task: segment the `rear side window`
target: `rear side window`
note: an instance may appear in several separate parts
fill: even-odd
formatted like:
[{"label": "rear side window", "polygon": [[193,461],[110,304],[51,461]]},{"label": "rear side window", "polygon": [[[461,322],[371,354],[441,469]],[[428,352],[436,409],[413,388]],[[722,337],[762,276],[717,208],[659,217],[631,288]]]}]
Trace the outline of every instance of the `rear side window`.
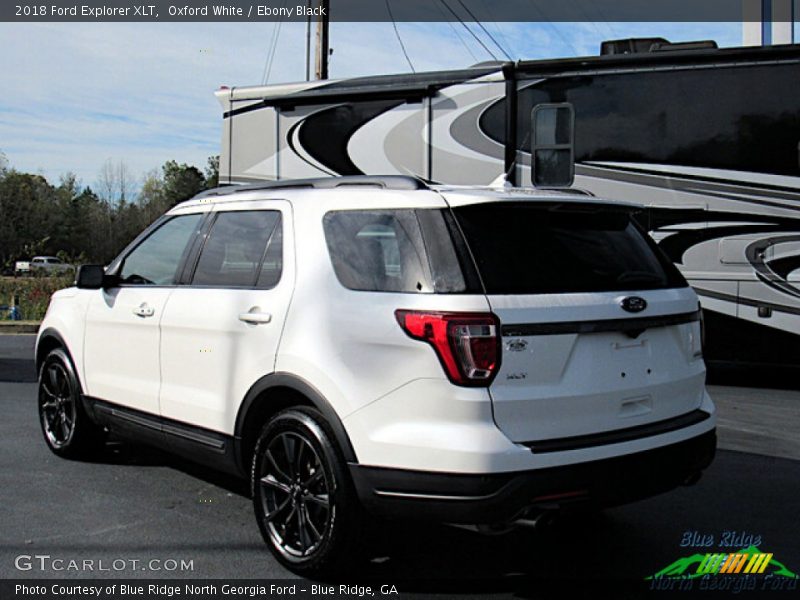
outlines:
[{"label": "rear side window", "polygon": [[335,273],[341,284],[348,289],[362,291],[418,293],[457,293],[466,291],[465,281],[442,210],[414,210],[337,211],[326,214],[323,223],[328,249]]},{"label": "rear side window", "polygon": [[492,203],[458,207],[453,211],[474,259],[487,294],[527,294],[643,290],[687,286],[685,280],[645,232],[633,223],[629,212],[592,204]]},{"label": "rear side window", "polygon": [[282,268],[282,250],[281,215],[279,211],[259,210],[261,211],[227,211],[218,213],[202,249],[192,281],[193,285],[229,287],[248,287],[271,288],[278,284]]}]

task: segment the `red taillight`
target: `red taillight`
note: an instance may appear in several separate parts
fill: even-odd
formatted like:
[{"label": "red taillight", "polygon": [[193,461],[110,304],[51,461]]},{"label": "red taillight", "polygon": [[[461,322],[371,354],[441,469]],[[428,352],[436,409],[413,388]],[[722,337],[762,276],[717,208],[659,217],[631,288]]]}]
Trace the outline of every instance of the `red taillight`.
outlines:
[{"label": "red taillight", "polygon": [[467,386],[488,386],[499,369],[501,356],[498,318],[490,313],[450,313],[398,310],[394,313],[400,325],[410,337],[427,342],[433,347],[449,378],[455,384]]}]

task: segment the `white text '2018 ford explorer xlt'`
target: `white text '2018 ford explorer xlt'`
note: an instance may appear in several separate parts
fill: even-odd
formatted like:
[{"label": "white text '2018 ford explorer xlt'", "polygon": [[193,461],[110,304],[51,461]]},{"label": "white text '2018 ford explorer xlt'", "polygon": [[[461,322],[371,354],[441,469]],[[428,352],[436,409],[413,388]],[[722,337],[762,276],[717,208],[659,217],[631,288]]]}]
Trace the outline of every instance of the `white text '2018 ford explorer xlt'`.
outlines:
[{"label": "white text '2018 ford explorer xlt'", "polygon": [[637,207],[601,201],[586,195],[518,189],[443,188],[402,177],[309,180],[217,189],[175,207],[133,241],[109,267],[82,266],[75,287],[55,293],[38,336],[39,412],[46,443],[58,455],[73,456],[93,450],[106,432],[161,446],[196,461],[250,478],[257,522],[270,549],[282,563],[306,575],[329,570],[351,558],[364,515],[405,516],[468,524],[507,524],[545,510],[584,505],[609,506],[656,494],[693,480],[711,463],[715,449],[715,410],[705,388],[697,296],[634,220]]}]

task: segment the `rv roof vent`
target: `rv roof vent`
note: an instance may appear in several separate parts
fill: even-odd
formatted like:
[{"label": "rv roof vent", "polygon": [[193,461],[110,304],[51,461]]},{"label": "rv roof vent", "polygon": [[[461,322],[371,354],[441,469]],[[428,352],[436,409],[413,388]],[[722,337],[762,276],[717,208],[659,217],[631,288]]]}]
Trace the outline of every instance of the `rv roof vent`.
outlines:
[{"label": "rv roof vent", "polygon": [[712,40],[683,42],[677,42],[673,43],[664,38],[655,37],[653,38],[634,38],[615,40],[609,40],[601,43],[601,55],[635,54],[655,52],[674,51],[685,51],[709,49],[714,49],[718,48],[717,43]]},{"label": "rv roof vent", "polygon": [[711,49],[717,49],[718,47],[717,43],[712,40],[705,40],[701,41],[679,42],[667,42],[666,44],[656,43],[651,46],[650,52],[679,51],[704,50]]}]

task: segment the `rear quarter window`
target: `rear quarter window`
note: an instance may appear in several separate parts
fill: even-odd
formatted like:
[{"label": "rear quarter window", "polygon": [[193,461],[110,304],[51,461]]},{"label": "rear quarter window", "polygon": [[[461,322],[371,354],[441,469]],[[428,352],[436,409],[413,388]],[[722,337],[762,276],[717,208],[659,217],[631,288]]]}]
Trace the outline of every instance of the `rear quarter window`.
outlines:
[{"label": "rear quarter window", "polygon": [[340,283],[348,289],[360,291],[415,293],[457,293],[466,291],[465,279],[442,210],[426,210],[401,209],[367,211],[359,210],[330,212],[323,217],[323,224],[327,245],[335,274]]}]

